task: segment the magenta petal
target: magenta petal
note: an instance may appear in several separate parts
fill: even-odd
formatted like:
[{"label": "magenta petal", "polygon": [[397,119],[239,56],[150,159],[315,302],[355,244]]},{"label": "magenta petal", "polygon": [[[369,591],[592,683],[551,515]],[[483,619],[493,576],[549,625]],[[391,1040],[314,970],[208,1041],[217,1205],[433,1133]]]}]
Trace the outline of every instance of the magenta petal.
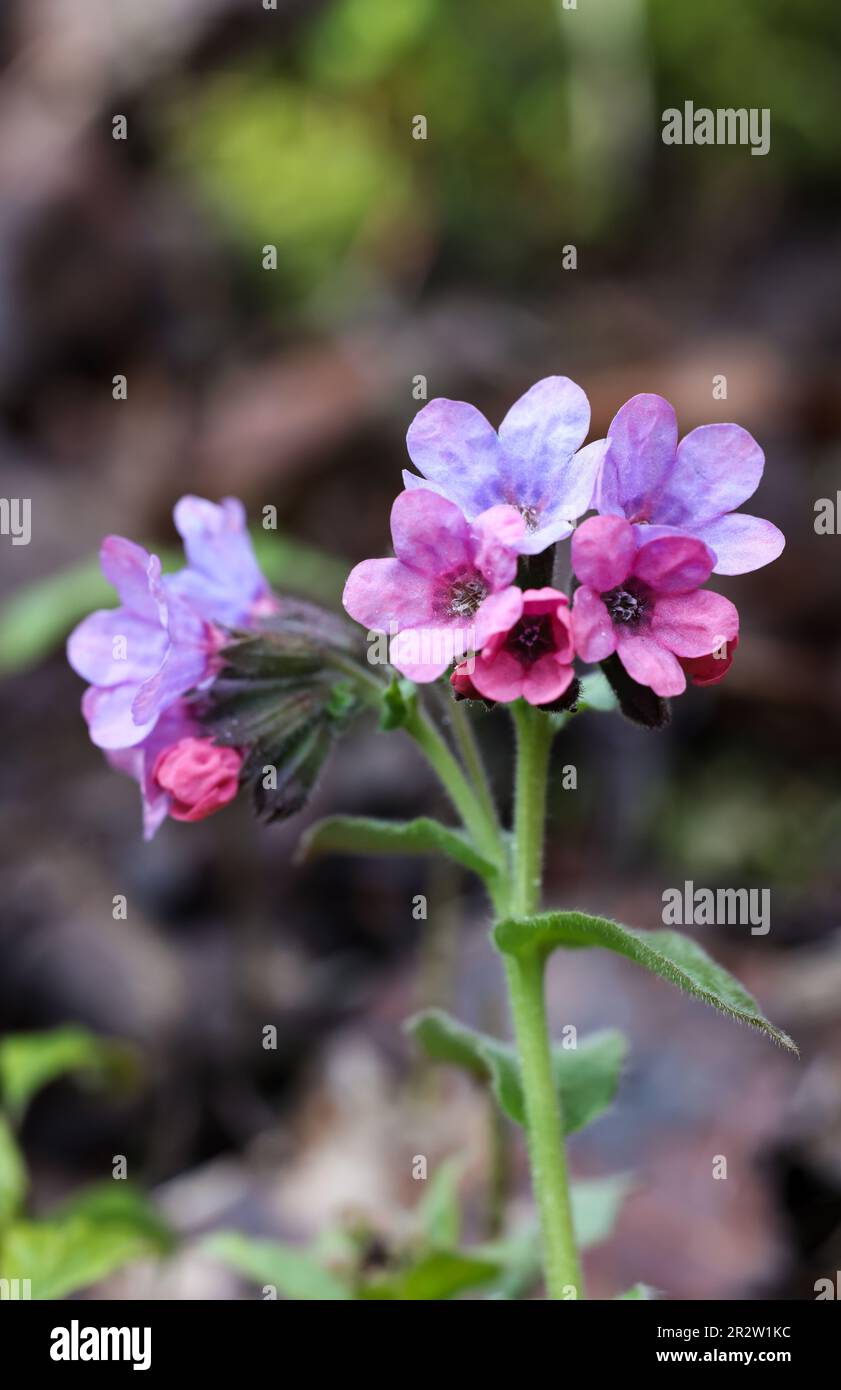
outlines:
[{"label": "magenta petal", "polygon": [[111,535],[105,538],[100,549],[100,559],[103,575],[116,590],[124,607],[145,618],[152,624],[158,624],[161,620],[161,603],[159,593],[159,584],[161,573],[160,560],[155,556],[151,555],[142,547],[123,537]]},{"label": "magenta petal", "polygon": [[699,657],[708,655],[736,638],[739,630],[738,612],[730,600],[710,590],[699,590],[695,592],[665,597],[658,597],[651,622],[651,636],[679,657]]},{"label": "magenta petal", "polygon": [[518,552],[526,530],[522,515],[514,508],[507,505],[499,505],[482,512],[473,523],[473,533],[475,545],[474,563],[492,590],[497,590],[511,583],[516,575]]},{"label": "magenta petal", "polygon": [[696,529],[697,533],[716,555],[715,572],[726,575],[746,573],[757,569],[775,560],[785,547],[785,537],[777,527],[769,521],[742,513],[731,513]]},{"label": "magenta petal", "polygon": [[633,574],[656,591],[669,594],[686,593],[696,589],[706,582],[712,572],[715,556],[703,542],[692,537],[676,535],[663,537],[649,541],[640,547],[634,562]]},{"label": "magenta petal", "polygon": [[675,656],[650,635],[634,635],[626,630],[617,632],[617,649],[619,657],[627,673],[638,683],[649,687],[658,695],[664,698],[681,694],[687,685],[685,675]]},{"label": "magenta petal", "polygon": [[[121,607],[113,610],[100,610],[91,614],[76,627],[67,641],[67,658],[73,670],[84,679],[98,686],[113,686],[130,682],[140,683],[155,671],[163,659],[167,645],[167,637],[163,627]],[[121,655],[124,642],[125,656]]]},{"label": "magenta petal", "polygon": [[471,651],[471,629],[429,624],[425,626],[405,628],[391,639],[389,657],[390,663],[406,677],[418,683],[428,683],[435,680],[455,662],[462,660]]},{"label": "magenta petal", "polygon": [[607,608],[598,593],[586,587],[580,587],[574,595],[572,615],[572,632],[577,653],[585,662],[598,662],[603,660],[616,649],[616,634]]},{"label": "magenta petal", "polygon": [[706,522],[733,510],[754,493],[761,479],[764,466],[764,453],[748,431],[735,424],[721,423],[698,427],[685,436],[678,446],[674,467],[656,503],[655,518],[657,522],[686,527],[695,532]]},{"label": "magenta petal", "polygon": [[547,653],[524,671],[523,696],[529,704],[536,705],[544,704],[558,699],[571,684],[574,674],[572,665],[560,663],[556,654]]},{"label": "magenta petal", "polygon": [[133,683],[109,688],[88,687],[82,699],[82,712],[88,724],[91,740],[97,746],[106,750],[129,748],[141,742],[154,727],[155,717],[150,718],[145,724],[136,724],[132,716],[132,707],[138,689]]},{"label": "magenta petal", "polygon": [[454,503],[426,489],[400,493],[392,506],[391,527],[395,555],[404,565],[423,575],[434,576],[472,566],[472,551],[469,526],[460,508]]},{"label": "magenta petal", "polygon": [[477,659],[471,678],[476,689],[487,699],[503,702],[510,702],[519,698],[523,693],[524,681],[524,669],[514,656],[504,648],[487,660],[482,653]]},{"label": "magenta petal", "polygon": [[623,518],[612,516],[590,517],[575,530],[572,540],[572,562],[575,573],[581,583],[601,593],[609,591],[624,581],[631,571],[636,553],[636,544],[633,527]]},{"label": "magenta petal", "polygon": [[523,591],[513,585],[498,593],[490,595],[483,600],[472,619],[472,624],[474,640],[467,649],[480,650],[494,634],[507,632],[519,619],[523,613],[524,599]]},{"label": "magenta petal", "polygon": [[481,412],[468,403],[440,398],[432,401],[419,412],[408,430],[407,445],[410,458],[422,474],[454,500],[469,518],[503,500],[497,482],[500,471],[501,446],[495,431]]},{"label": "magenta petal", "polygon": [[346,582],[343,597],[343,605],[350,616],[366,628],[381,632],[396,631],[403,627],[434,621],[434,603],[437,584],[435,579],[408,568],[397,559],[367,559],[353,568]]},{"label": "magenta petal", "polygon": [[677,445],[677,423],[674,409],[664,398],[653,394],[640,394],[632,398],[621,407],[608,429],[608,446],[599,480],[597,504],[600,512],[622,515],[633,521],[652,519],[657,507],[657,499],[673,467]]},{"label": "magenta petal", "polygon": [[590,407],[585,392],[567,377],[553,376],[538,381],[509,409],[499,429],[499,438],[510,458],[516,462],[516,477],[538,482],[554,471],[558,463],[569,461],[586,436],[590,421]]}]

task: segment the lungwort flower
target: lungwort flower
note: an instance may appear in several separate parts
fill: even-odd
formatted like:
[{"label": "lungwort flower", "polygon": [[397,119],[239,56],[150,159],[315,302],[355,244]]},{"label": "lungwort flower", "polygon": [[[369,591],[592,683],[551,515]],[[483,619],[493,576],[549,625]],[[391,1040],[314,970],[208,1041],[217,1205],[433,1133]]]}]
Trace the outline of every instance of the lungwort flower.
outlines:
[{"label": "lungwort flower", "polygon": [[391,636],[389,660],[404,675],[418,682],[430,682],[469,652],[479,650],[493,633],[506,630],[522,611],[522,593],[513,583],[517,566],[517,550],[526,529],[521,515],[509,506],[492,506],[469,523],[458,506],[434,492],[422,489],[399,494],[392,507],[391,526],[395,557],[365,560],[354,568],[347,581],[342,602],[350,616],[374,632]]},{"label": "lungwort flower", "polygon": [[565,595],[550,587],[519,591],[518,611],[513,621],[490,636],[476,659],[456,668],[450,681],[457,694],[503,702],[511,702],[521,697],[534,706],[554,703],[568,688],[575,677],[572,664],[574,656],[568,600]]},{"label": "lungwort flower", "polygon": [[735,639],[738,633],[738,614],[733,604],[721,595],[699,588],[710,578],[715,558],[704,542],[689,536],[665,535],[640,543],[639,534],[629,522],[616,516],[591,517],[576,530],[572,543],[572,563],[581,585],[574,593],[573,630],[576,650],[585,661],[600,662],[615,652],[628,675],[638,684],[650,687],[660,698],[681,694],[687,685],[680,659],[706,657]]},{"label": "lungwort flower", "polygon": [[567,377],[551,376],[536,383],[508,411],[497,433],[482,414],[472,404],[440,398],[432,401],[418,413],[407,434],[408,455],[423,476],[406,471],[403,478],[407,489],[430,489],[456,504],[471,522],[494,506],[507,505],[516,508],[526,524],[517,549],[524,554],[537,554],[572,531],[575,521],[589,509],[606,441],[580,448],[589,430],[590,408],[585,392]]},{"label": "lungwort flower", "polygon": [[639,394],[622,406],[609,427],[596,497],[596,509],[604,515],[622,516],[639,527],[650,528],[650,536],[683,533],[697,537],[713,551],[715,572],[730,575],[752,571],[776,559],[786,543],[782,534],[770,521],[734,511],[757,489],[764,469],[764,454],[749,432],[734,424],[712,424],[695,428],[678,443],[677,420],[672,406],[659,395]]}]

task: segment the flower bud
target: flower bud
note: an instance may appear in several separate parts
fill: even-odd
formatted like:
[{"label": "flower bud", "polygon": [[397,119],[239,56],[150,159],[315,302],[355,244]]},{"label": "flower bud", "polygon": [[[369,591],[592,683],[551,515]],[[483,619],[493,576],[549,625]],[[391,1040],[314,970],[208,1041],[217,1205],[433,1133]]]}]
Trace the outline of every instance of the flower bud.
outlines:
[{"label": "flower bud", "polygon": [[163,750],[156,759],[152,773],[152,781],[170,796],[169,814],[173,819],[192,822],[204,819],[234,799],[238,791],[243,755],[238,749],[218,746],[209,738],[187,737]]}]

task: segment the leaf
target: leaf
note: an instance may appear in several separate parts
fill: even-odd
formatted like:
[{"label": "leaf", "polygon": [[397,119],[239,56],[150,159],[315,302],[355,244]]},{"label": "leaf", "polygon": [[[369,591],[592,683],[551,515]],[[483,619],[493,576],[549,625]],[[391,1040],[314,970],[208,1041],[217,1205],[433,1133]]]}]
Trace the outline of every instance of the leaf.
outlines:
[{"label": "leaf", "polygon": [[416,707],[416,687],[409,679],[394,676],[389,685],[383,692],[380,728],[384,731],[392,731],[403,727]]},{"label": "leaf", "polygon": [[464,1291],[488,1283],[499,1275],[500,1267],[497,1263],[476,1257],[471,1253],[438,1250],[423,1255],[413,1264],[398,1273],[374,1280],[359,1291],[358,1297],[364,1300],[435,1301],[447,1300]]},{"label": "leaf", "polygon": [[450,828],[431,818],[422,817],[409,822],[398,822],[362,817],[338,816],[319,821],[305,831],[300,841],[297,857],[301,862],[323,853],[379,854],[392,855],[445,855],[484,878],[490,877],[496,873],[495,866],[481,856],[462,832]]},{"label": "leaf", "polygon": [[451,1158],[439,1164],[433,1175],[429,1180],[423,1197],[416,1211],[422,1232],[429,1244],[439,1248],[452,1249],[457,1246],[461,1235],[461,1212],[458,1188],[464,1165],[461,1158]]},{"label": "leaf", "polygon": [[352,1293],[340,1280],[322,1266],[305,1250],[272,1240],[251,1238],[236,1232],[221,1232],[212,1236],[202,1244],[205,1250],[259,1286],[272,1285],[288,1299],[303,1301],[335,1301],[352,1299]]},{"label": "leaf", "polygon": [[176,1237],[147,1195],[124,1180],[109,1179],[83,1189],[50,1212],[50,1219],[86,1219],[98,1226],[109,1224],[133,1230],[146,1237],[159,1253],[172,1249]]},{"label": "leaf", "polygon": [[615,1296],[615,1301],[641,1300],[646,1301],[650,1301],[656,1298],[656,1290],[649,1286],[642,1283],[638,1283],[622,1293]]},{"label": "leaf", "polygon": [[578,1245],[582,1249],[587,1249],[602,1242],[610,1236],[618,1217],[621,1206],[632,1185],[632,1180],[626,1173],[602,1178],[579,1180],[571,1184],[571,1200],[574,1226]]},{"label": "leaf", "polygon": [[642,931],[625,927],[610,920],[573,911],[546,913],[527,919],[502,921],[494,930],[495,943],[503,953],[516,955],[535,950],[546,955],[557,947],[582,948],[601,946],[628,958],[730,1016],[761,1031],[785,1048],[797,1053],[795,1042],[765,1018],[752,996],[695,941],[670,930]]},{"label": "leaf", "polygon": [[[25,1163],[8,1121],[4,1115],[0,1113],[0,1233],[3,1226],[21,1207],[28,1185],[28,1181]],[[2,1249],[2,1234],[0,1234],[0,1249]]]},{"label": "leaf", "polygon": [[16,1119],[20,1117],[35,1094],[53,1081],[68,1074],[78,1075],[97,1084],[120,1085],[134,1081],[139,1071],[136,1051],[124,1042],[100,1037],[80,1026],[71,1025],[39,1033],[17,1033],[0,1040],[0,1096],[2,1102]]},{"label": "leaf", "polygon": [[[478,1078],[490,1081],[501,1109],[519,1125],[526,1124],[518,1061],[514,1047],[467,1027],[440,1010],[422,1011],[408,1020],[405,1027],[432,1060],[459,1066]],[[605,1031],[581,1040],[576,1050],[557,1046],[552,1049],[553,1072],[560,1099],[565,1134],[572,1133],[588,1124],[610,1104],[615,1096],[626,1051],[626,1041],[617,1031]]]},{"label": "leaf", "polygon": [[57,1299],[98,1282],[125,1264],[162,1253],[170,1243],[162,1233],[151,1229],[148,1214],[130,1208],[132,1199],[116,1197],[110,1212],[98,1200],[85,1212],[83,1199],[79,1199],[79,1207],[41,1221],[17,1221],[5,1229],[0,1250],[0,1277],[30,1279],[33,1299]]},{"label": "leaf", "polygon": [[580,710],[592,709],[601,712],[611,712],[617,708],[617,698],[603,671],[597,670],[588,673],[581,678],[581,687],[579,705]]}]

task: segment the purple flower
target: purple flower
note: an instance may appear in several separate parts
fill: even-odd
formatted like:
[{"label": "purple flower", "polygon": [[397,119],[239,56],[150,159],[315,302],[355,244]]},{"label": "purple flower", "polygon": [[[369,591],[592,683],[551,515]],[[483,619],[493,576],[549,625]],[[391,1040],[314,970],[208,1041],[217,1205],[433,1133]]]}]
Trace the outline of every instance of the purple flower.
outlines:
[{"label": "purple flower", "polygon": [[517,552],[525,529],[522,517],[512,507],[495,505],[468,523],[458,506],[432,491],[421,489],[400,494],[392,505],[391,526],[395,558],[365,560],[353,569],[346,584],[342,602],[350,616],[371,630],[392,636],[389,660],[401,673],[418,682],[431,682],[470,651],[478,651],[492,633],[507,629],[522,612],[522,592],[513,585],[517,564]]},{"label": "purple flower", "polygon": [[599,513],[622,516],[639,527],[648,527],[647,536],[684,533],[700,538],[715,554],[715,573],[738,574],[754,570],[776,559],[786,543],[783,534],[769,521],[732,510],[753,494],[762,478],[765,457],[749,432],[734,424],[712,424],[695,428],[678,443],[675,411],[665,399],[653,394],[638,394],[621,407],[609,427],[595,503]]},{"label": "purple flower", "polygon": [[116,609],[96,611],[83,620],[69,637],[67,651],[70,666],[91,684],[82,702],[92,741],[106,750],[131,748],[141,743],[155,727],[160,714],[191,688],[201,685],[214,669],[214,656],[219,644],[217,634],[191,606],[164,586],[159,559],[123,537],[106,537],[101,549],[101,567],[106,578],[116,589],[122,603]]},{"label": "purple flower", "polygon": [[408,453],[423,477],[404,471],[405,488],[432,490],[456,504],[470,521],[496,505],[510,505],[521,513],[526,527],[518,548],[520,553],[537,554],[572,531],[575,520],[589,509],[605,444],[604,440],[580,449],[590,424],[590,408],[584,391],[566,377],[548,377],[535,384],[510,408],[497,433],[478,410],[468,403],[440,398],[432,401],[417,414],[407,434]]},{"label": "purple flower", "polygon": [[225,498],[220,505],[192,495],[186,495],[179,500],[174,509],[175,525],[183,539],[188,563],[186,568],[165,580],[167,590],[188,601],[199,614],[209,621],[230,627],[247,625],[250,617],[276,608],[268,583],[260,571],[246,526],[245,510],[241,502],[234,498]]},{"label": "purple flower", "polygon": [[615,652],[630,678],[664,698],[684,692],[687,680],[679,659],[707,656],[738,637],[739,619],[734,605],[720,594],[700,589],[712,572],[714,555],[699,539],[679,534],[662,535],[640,543],[640,530],[617,516],[591,517],[576,529],[572,544],[572,564],[580,583],[574,597],[572,628],[576,651],[585,662],[601,662]]}]

